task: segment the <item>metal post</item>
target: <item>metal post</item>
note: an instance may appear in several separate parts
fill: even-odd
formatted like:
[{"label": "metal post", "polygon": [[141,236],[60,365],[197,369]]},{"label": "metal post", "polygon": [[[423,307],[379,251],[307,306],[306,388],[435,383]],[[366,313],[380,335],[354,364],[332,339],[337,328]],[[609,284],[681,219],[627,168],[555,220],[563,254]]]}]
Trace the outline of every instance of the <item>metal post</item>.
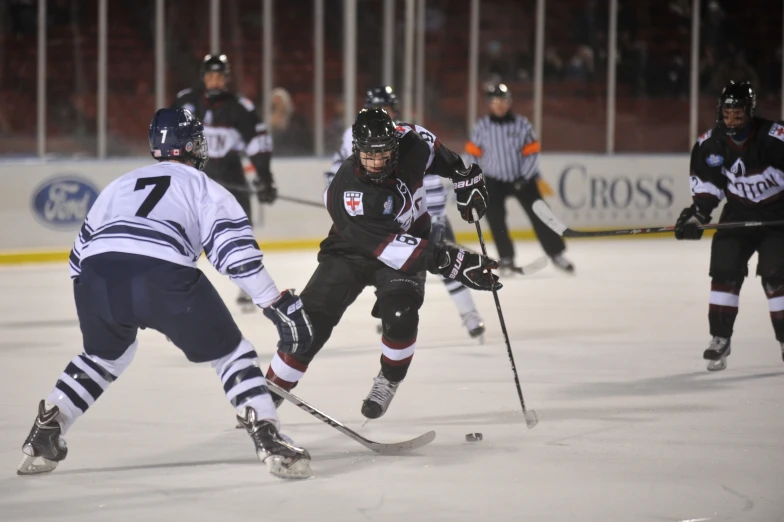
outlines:
[{"label": "metal post", "polygon": [[480,15],[479,4],[479,0],[471,0],[470,13],[469,44],[468,86],[468,104],[467,125],[466,129],[469,136],[472,134],[477,112],[478,63],[479,39],[479,19]]},{"label": "metal post", "polygon": [[314,152],[316,156],[324,156],[324,38],[324,0],[314,0],[314,112]]},{"label": "metal post", "polygon": [[270,121],[271,103],[270,99],[273,88],[273,66],[272,62],[273,58],[273,0],[263,0],[262,11],[262,31],[263,35],[262,70],[262,97],[264,109],[263,112],[265,123],[269,126]]},{"label": "metal post", "polygon": [[405,9],[405,25],[404,48],[403,87],[403,112],[402,117],[404,121],[411,121],[413,110],[414,54],[414,36],[415,14],[415,0],[406,0]]},{"label": "metal post", "polygon": [[394,49],[395,51],[394,37],[396,16],[396,0],[384,0],[383,11],[383,49],[382,80],[385,85],[393,86],[394,80]]},{"label": "metal post", "polygon": [[210,5],[210,54],[216,54],[220,52],[220,0],[211,0]]},{"label": "metal post", "polygon": [[355,118],[356,106],[356,60],[357,38],[357,0],[344,0],[344,37],[343,60],[343,75],[344,83],[343,87],[344,107],[344,123],[346,127],[351,126]]},{"label": "metal post", "polygon": [[535,51],[534,78],[534,97],[533,118],[534,130],[540,142],[542,142],[543,112],[543,77],[544,55],[545,17],[546,0],[537,0],[536,6]]},{"label": "metal post", "polygon": [[155,9],[155,98],[156,110],[163,107],[167,106],[165,99],[165,31],[164,27],[165,9],[165,0],[156,0]]},{"label": "metal post", "polygon": [[37,75],[37,152],[38,156],[42,161],[45,157],[46,151],[46,53],[47,40],[46,35],[46,0],[38,0],[38,8]]},{"label": "metal post", "polygon": [[689,137],[688,146],[695,142],[698,134],[699,83],[699,52],[700,30],[700,0],[693,0],[692,10],[691,59],[690,84],[690,106]]},{"label": "metal post", "polygon": [[606,152],[611,155],[614,151],[615,139],[616,69],[617,63],[616,53],[617,49],[617,24],[618,0],[610,0],[609,27],[608,43],[607,102],[606,122],[607,126],[606,141]]},{"label": "metal post", "polygon": [[425,122],[425,27],[425,16],[426,0],[417,0],[416,43],[416,116],[415,121],[420,125],[424,126]]},{"label": "metal post", "polygon": [[107,131],[107,29],[108,7],[108,0],[99,0],[98,27],[98,61],[97,66],[98,80],[97,113],[97,154],[99,159],[106,159]]}]

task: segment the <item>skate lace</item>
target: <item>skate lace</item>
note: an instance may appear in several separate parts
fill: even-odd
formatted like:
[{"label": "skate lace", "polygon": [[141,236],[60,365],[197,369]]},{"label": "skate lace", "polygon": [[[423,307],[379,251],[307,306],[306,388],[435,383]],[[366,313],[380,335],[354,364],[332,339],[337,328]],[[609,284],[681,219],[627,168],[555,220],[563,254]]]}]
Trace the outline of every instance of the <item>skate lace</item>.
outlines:
[{"label": "skate lace", "polygon": [[709,350],[718,351],[716,352],[723,350],[726,346],[728,340],[723,338],[718,337],[714,337],[711,341],[709,346]]},{"label": "skate lace", "polygon": [[394,395],[397,387],[397,383],[392,383],[383,376],[374,377],[374,384],[369,394],[367,399],[377,403],[377,404],[384,405],[390,401]]}]

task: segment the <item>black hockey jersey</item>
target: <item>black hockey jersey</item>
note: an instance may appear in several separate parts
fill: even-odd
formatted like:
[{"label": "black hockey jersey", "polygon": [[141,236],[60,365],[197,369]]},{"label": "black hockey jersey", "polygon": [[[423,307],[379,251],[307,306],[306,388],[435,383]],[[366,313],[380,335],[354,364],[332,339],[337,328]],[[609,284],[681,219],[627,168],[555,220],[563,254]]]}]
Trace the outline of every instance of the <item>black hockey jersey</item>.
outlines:
[{"label": "black hockey jersey", "polygon": [[[398,165],[395,173],[378,184],[370,181],[358,168],[358,160],[352,155],[345,160],[324,194],[325,203],[333,222],[332,229],[320,247],[322,253],[332,253],[355,259],[378,260],[395,269],[412,274],[427,269],[435,271],[435,247],[428,240],[431,223],[425,199],[424,177],[431,158],[431,148],[412,125],[396,124],[399,141]],[[433,153],[433,171],[453,179],[465,168],[461,157],[437,141]]]},{"label": "black hockey jersey", "polygon": [[755,220],[784,219],[784,124],[760,118],[752,118],[749,124],[749,135],[745,142],[738,144],[725,134],[718,126],[700,136],[692,151],[690,169],[691,192],[694,202],[703,213],[710,214],[723,198],[728,198],[724,217],[731,213],[737,218]]},{"label": "black hockey jersey", "polygon": [[259,120],[254,104],[248,99],[233,93],[225,92],[208,99],[202,89],[186,89],[179,92],[172,106],[174,108],[186,108],[201,120],[205,128],[204,134],[207,139],[210,158],[205,168],[205,173],[213,179],[226,180],[237,179],[237,173],[243,173],[240,153],[244,152],[249,158],[261,179],[271,183],[270,161],[272,149],[272,141],[265,124]]}]

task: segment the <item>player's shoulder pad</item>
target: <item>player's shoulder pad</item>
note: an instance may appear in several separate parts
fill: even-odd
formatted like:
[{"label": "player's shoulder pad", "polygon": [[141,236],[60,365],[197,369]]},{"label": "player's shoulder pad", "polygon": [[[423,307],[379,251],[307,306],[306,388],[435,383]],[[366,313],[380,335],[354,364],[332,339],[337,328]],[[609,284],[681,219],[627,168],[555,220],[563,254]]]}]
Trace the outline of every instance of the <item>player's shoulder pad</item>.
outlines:
[{"label": "player's shoulder pad", "polygon": [[763,132],[767,130],[766,134],[770,137],[779,141],[784,142],[784,122],[779,122],[767,120],[762,123],[760,130]]},{"label": "player's shoulder pad", "polygon": [[700,135],[697,139],[697,141],[696,146],[700,147],[707,142],[709,143],[712,141],[711,139],[715,130],[715,128],[713,128],[709,130]]},{"label": "player's shoulder pad", "polygon": [[237,96],[237,102],[241,105],[249,112],[255,111],[255,106],[251,100],[244,96],[238,95]]},{"label": "player's shoulder pad", "polygon": [[194,92],[195,91],[191,88],[187,88],[178,92],[176,96],[178,98],[184,97]]}]

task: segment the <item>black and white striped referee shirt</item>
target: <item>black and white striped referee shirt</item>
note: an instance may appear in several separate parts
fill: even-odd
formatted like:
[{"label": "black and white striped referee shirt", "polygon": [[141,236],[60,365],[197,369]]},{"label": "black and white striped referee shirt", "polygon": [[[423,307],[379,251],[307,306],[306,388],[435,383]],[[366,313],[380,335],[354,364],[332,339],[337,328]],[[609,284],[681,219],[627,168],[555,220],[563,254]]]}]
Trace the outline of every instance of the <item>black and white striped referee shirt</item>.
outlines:
[{"label": "black and white striped referee shirt", "polygon": [[540,146],[532,125],[525,117],[509,112],[506,116],[499,118],[492,115],[485,116],[477,121],[471,140],[466,143],[465,151],[469,156],[470,161],[475,162],[480,166],[487,177],[506,182],[514,182],[519,179],[530,180],[538,173],[539,166]]}]

